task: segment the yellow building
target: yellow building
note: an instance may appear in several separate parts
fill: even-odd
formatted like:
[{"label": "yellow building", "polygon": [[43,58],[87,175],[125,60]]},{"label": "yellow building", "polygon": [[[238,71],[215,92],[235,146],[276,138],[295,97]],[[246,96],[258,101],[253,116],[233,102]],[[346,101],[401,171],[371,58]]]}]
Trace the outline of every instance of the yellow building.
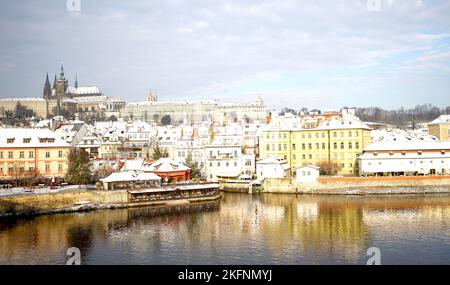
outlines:
[{"label": "yellow building", "polygon": [[299,167],[307,165],[318,165],[324,162],[332,162],[337,164],[341,168],[338,174],[343,175],[358,175],[358,157],[366,146],[370,144],[371,140],[371,129],[352,114],[346,113],[331,113],[329,114],[298,116],[288,115],[273,118],[271,122],[263,132],[260,141],[260,157],[265,158],[270,156],[274,156],[285,159],[289,162],[293,173]]},{"label": "yellow building", "polygon": [[443,140],[450,140],[450,115],[442,115],[436,119],[429,124],[428,125],[428,131],[430,135],[435,135],[438,139]]},{"label": "yellow building", "polygon": [[45,129],[4,128],[0,130],[0,179],[10,179],[23,178],[37,174],[47,178],[60,177],[64,177],[68,168],[68,156],[71,146],[60,138],[55,135],[51,130]]}]

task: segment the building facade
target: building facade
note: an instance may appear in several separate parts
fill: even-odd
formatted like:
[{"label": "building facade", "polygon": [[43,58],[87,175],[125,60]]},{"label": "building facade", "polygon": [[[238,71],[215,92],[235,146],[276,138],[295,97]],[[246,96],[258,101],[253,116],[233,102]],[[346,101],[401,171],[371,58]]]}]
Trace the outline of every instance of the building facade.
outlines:
[{"label": "building facade", "polygon": [[450,140],[450,115],[441,115],[441,116],[430,123],[428,125],[428,130],[429,134],[437,137],[438,139],[443,140]]},{"label": "building facade", "polygon": [[392,175],[446,175],[450,174],[450,141],[424,142],[385,142],[381,141],[370,144],[359,158],[360,163],[360,174],[364,176],[373,175],[381,176]]},{"label": "building facade", "polygon": [[0,179],[18,179],[33,175],[49,178],[58,177],[64,177],[68,168],[68,156],[71,146],[48,129],[5,128],[0,130]]},{"label": "building facade", "polygon": [[343,175],[358,175],[358,157],[366,146],[370,144],[371,140],[370,128],[353,115],[344,110],[342,113],[336,113],[311,115],[295,116],[289,114],[282,117],[274,117],[262,133],[259,146],[260,152],[260,158],[265,158],[270,156],[274,156],[287,160],[291,167],[292,171],[300,167],[308,165],[318,166],[322,163],[335,163],[340,169],[338,174]]}]

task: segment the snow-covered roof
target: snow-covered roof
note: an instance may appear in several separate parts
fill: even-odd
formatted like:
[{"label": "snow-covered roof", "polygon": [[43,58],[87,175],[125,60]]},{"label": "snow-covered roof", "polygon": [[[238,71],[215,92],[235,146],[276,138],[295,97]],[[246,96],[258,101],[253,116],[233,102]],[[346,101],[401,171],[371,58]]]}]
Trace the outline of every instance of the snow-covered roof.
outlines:
[{"label": "snow-covered roof", "polygon": [[173,160],[169,158],[162,158],[151,164],[152,165],[142,167],[143,172],[144,171],[163,172],[183,171],[190,170],[190,168],[179,162]]},{"label": "snow-covered roof", "polygon": [[79,95],[94,94],[101,94],[101,93],[100,89],[96,86],[87,86],[85,87],[80,87],[76,88],[76,90],[75,94]]},{"label": "snow-covered roof", "polygon": [[124,161],[124,165],[122,169],[122,171],[136,171],[141,170],[142,167],[144,163],[144,158],[135,158],[137,159],[126,160]]},{"label": "snow-covered roof", "polygon": [[12,98],[0,98],[0,101],[10,101],[23,102],[28,101],[28,102],[32,101],[36,101],[43,102],[45,101],[45,99],[38,97],[25,97],[21,98],[19,97],[16,97]]},{"label": "snow-covered roof", "polygon": [[10,148],[27,147],[70,147],[70,145],[55,134],[55,133],[48,129],[39,129],[17,128],[5,128],[0,130],[0,147]]},{"label": "snow-covered roof", "polygon": [[373,142],[380,141],[403,142],[414,141],[418,142],[423,141],[437,141],[438,139],[437,137],[430,135],[422,130],[409,130],[395,129],[390,128],[386,129],[372,130],[371,134]]},{"label": "snow-covered roof", "polygon": [[379,141],[371,144],[367,146],[364,150],[367,151],[387,151],[410,150],[450,150],[450,141],[438,141],[424,142],[426,141],[420,142],[416,141],[412,142],[401,142]]},{"label": "snow-covered roof", "polygon": [[430,124],[440,124],[445,123],[450,124],[450,115],[442,115],[440,116],[431,122]]},{"label": "snow-covered roof", "polygon": [[274,156],[271,156],[260,160],[255,163],[257,164],[286,164],[287,162],[286,160],[278,158]]},{"label": "snow-covered roof", "polygon": [[307,166],[302,166],[297,168],[297,170],[307,168],[311,169],[320,170],[320,167],[311,165],[305,165]]},{"label": "snow-covered roof", "polygon": [[113,173],[109,176],[100,180],[100,181],[109,183],[110,182],[117,182],[138,181],[160,181],[161,177],[153,173],[137,172],[132,171],[128,171],[126,172],[115,172]]}]

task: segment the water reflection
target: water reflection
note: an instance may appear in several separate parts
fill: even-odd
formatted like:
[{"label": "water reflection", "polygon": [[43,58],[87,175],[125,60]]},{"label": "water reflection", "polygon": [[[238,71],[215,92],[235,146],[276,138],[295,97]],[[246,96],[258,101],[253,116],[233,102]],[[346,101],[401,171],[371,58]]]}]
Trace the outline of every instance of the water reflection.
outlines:
[{"label": "water reflection", "polygon": [[81,249],[83,264],[304,264],[365,263],[367,247],[378,246],[382,250],[382,263],[450,263],[450,195],[420,196],[301,196],[268,194],[254,195],[226,193],[221,201],[182,206],[151,208],[138,208],[47,216],[24,219],[0,219],[0,264],[65,264],[67,248],[74,246]]}]

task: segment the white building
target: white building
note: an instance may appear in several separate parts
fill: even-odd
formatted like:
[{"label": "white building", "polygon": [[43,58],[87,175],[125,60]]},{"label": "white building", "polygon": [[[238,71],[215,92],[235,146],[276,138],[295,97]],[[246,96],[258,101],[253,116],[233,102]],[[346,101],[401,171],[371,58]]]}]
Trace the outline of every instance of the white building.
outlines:
[{"label": "white building", "polygon": [[450,141],[416,142],[374,142],[364,149],[363,154],[359,157],[360,175],[384,175],[389,174],[393,175],[414,174],[450,174]]},{"label": "white building", "polygon": [[207,180],[214,181],[222,179],[236,179],[243,174],[252,175],[254,172],[251,165],[254,165],[255,155],[242,155],[242,144],[233,144],[225,145],[214,143],[205,147],[206,157],[206,162],[205,167]]},{"label": "white building", "polygon": [[308,165],[301,167],[297,168],[296,173],[296,178],[297,182],[312,182],[317,180],[317,179],[320,175],[320,167]]},{"label": "white building", "polygon": [[263,178],[285,178],[290,177],[290,170],[291,168],[287,161],[287,160],[276,158],[278,157],[271,156],[256,162],[256,172],[258,179]]}]

